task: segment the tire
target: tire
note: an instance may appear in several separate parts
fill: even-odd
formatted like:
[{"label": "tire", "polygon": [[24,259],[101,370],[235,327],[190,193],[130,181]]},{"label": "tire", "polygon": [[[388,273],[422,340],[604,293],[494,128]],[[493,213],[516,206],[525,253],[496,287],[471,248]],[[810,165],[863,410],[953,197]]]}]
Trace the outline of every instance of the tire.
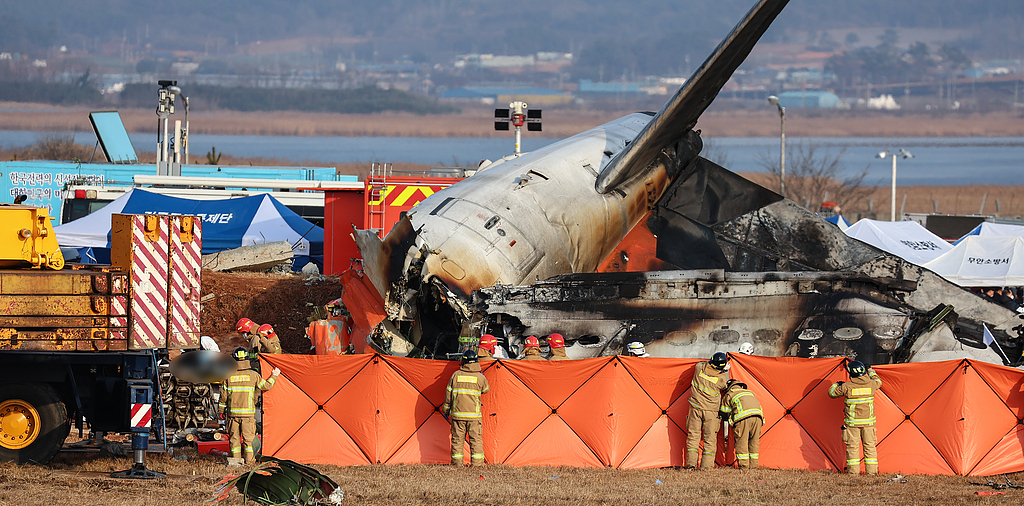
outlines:
[{"label": "tire", "polygon": [[71,429],[65,404],[51,385],[43,383],[13,383],[0,385],[0,462],[5,462],[47,464],[61,448]]}]

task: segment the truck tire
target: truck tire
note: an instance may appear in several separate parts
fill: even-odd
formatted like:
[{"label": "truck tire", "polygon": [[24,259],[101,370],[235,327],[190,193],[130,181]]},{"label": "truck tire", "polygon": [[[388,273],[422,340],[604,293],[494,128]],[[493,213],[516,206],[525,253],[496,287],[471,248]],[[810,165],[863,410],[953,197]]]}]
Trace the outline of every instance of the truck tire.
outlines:
[{"label": "truck tire", "polygon": [[21,464],[33,463],[46,464],[54,457],[61,448],[70,431],[70,427],[66,407],[52,386],[44,383],[12,383],[0,385],[0,461]]}]

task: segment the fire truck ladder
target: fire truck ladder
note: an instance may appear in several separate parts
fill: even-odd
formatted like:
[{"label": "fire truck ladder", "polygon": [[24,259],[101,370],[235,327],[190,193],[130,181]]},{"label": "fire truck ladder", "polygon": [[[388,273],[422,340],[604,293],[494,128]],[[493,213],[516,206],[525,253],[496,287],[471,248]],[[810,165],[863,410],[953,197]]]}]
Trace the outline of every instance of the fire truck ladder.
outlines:
[{"label": "fire truck ladder", "polygon": [[368,229],[375,230],[380,237],[383,238],[385,217],[385,205],[384,201],[387,191],[387,177],[392,171],[392,164],[388,163],[375,163],[371,164],[370,174],[366,181],[367,195],[367,225]]}]

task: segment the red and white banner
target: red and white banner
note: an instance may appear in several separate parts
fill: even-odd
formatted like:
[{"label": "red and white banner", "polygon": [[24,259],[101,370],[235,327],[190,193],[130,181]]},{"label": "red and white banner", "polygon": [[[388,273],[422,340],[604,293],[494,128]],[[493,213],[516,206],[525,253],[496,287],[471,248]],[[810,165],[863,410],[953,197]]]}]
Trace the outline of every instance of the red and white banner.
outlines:
[{"label": "red and white banner", "polygon": [[152,404],[132,404],[131,413],[131,422],[130,426],[134,428],[147,428],[151,427],[152,409]]}]

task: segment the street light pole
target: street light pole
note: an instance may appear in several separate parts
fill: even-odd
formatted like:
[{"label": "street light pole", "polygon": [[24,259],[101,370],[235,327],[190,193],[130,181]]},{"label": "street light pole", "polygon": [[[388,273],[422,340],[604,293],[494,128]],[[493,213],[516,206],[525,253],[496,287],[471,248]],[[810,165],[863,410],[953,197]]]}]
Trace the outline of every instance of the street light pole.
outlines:
[{"label": "street light pole", "polygon": [[785,157],[786,153],[785,140],[785,108],[780,105],[778,97],[774,96],[768,96],[768,102],[777,107],[780,117],[780,194],[785,198]]},{"label": "street light pole", "polygon": [[894,152],[891,156],[892,160],[891,192],[891,217],[890,221],[895,223],[896,219],[896,184],[897,162],[897,158]]},{"label": "street light pole", "polygon": [[890,222],[896,222],[896,185],[897,163],[897,155],[905,159],[915,156],[908,151],[901,148],[898,153],[892,153],[887,149],[877,155],[878,158],[884,159],[888,157],[892,158],[891,192],[891,213]]}]

